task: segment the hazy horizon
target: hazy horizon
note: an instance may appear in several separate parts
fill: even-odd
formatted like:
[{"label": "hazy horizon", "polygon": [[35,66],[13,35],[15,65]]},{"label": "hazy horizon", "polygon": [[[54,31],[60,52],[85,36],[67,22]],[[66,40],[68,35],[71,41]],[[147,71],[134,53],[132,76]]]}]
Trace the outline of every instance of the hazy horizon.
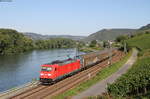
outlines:
[{"label": "hazy horizon", "polygon": [[61,1],[57,0],[54,1],[50,0],[39,0],[37,3],[37,0],[12,0],[12,2],[2,2],[2,0],[1,0],[0,5],[1,18],[0,21],[0,28],[9,28],[14,29],[20,32],[29,32],[36,33],[44,35],[68,35],[83,36],[87,36],[98,31],[102,29],[123,28],[135,29],[139,28],[144,25],[149,24],[150,20],[150,5],[149,7],[150,1],[148,0],[140,0],[142,1],[136,0],[128,0],[124,1],[118,0],[66,0]]}]

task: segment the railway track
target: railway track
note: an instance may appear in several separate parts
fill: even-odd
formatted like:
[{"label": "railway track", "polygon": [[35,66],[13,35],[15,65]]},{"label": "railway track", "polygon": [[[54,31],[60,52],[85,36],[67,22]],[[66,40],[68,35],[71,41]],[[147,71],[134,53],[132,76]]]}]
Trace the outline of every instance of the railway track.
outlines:
[{"label": "railway track", "polygon": [[[28,93],[24,93],[24,94],[22,94],[21,96],[19,95],[14,97],[15,98],[17,97],[19,99],[19,98],[25,98],[26,97],[27,98],[27,97],[30,97],[30,95],[32,95],[33,93],[36,93],[40,91],[41,93],[43,93],[47,91],[47,88],[49,90],[49,87],[50,89],[57,88],[57,86],[61,85],[62,84],[62,86],[64,86],[64,84],[66,84],[66,82],[69,82],[70,81],[70,79],[75,79],[74,76],[71,76],[72,77],[67,78],[51,86],[41,86],[41,85],[39,85],[40,86],[34,89],[32,91],[30,90]],[[83,74],[83,72],[76,74],[77,77],[76,77],[76,79],[79,79],[81,77],[80,75],[82,75]],[[46,88],[46,89],[43,90],[40,89]],[[94,70],[92,67],[91,71]],[[65,83],[64,82],[65,82]],[[56,89],[55,90],[56,90]]]},{"label": "railway track", "polygon": [[[67,78],[61,81],[60,81],[57,83],[50,86],[47,86],[39,85],[36,87],[32,89],[26,91],[15,96],[11,97],[11,99],[39,99],[48,98],[48,99],[52,96],[54,96],[67,90],[74,87],[80,83],[89,79],[95,76],[100,70],[108,65],[108,60],[107,60],[105,61],[104,61],[90,68],[78,73],[77,74]],[[116,53],[112,58],[112,63],[113,63],[120,60],[123,55],[123,53],[119,51],[118,52],[114,52]]]}]

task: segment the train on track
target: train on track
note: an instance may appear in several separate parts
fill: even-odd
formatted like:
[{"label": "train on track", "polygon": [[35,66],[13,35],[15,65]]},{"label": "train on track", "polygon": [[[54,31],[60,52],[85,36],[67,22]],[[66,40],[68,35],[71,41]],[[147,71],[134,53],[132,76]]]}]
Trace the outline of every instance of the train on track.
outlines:
[{"label": "train on track", "polygon": [[[95,52],[87,54],[77,56],[73,59],[70,58],[65,60],[59,61],[61,60],[57,60],[47,64],[43,64],[41,67],[40,76],[40,82],[43,84],[48,84],[53,83],[60,80],[61,79],[66,78],[64,77],[72,75],[74,74],[96,64],[109,58],[110,56],[110,54],[106,51],[102,52],[104,53],[100,52]],[[112,50],[112,55],[114,55],[116,50]]]}]

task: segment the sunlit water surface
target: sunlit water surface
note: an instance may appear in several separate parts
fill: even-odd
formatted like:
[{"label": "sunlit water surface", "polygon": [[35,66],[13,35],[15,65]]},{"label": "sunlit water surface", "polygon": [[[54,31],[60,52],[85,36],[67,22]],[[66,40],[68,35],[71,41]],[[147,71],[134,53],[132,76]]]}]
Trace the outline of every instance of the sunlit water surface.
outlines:
[{"label": "sunlit water surface", "polygon": [[4,91],[9,89],[32,81],[32,79],[38,79],[39,77],[40,65],[51,62],[55,60],[58,60],[67,59],[69,54],[70,57],[74,57],[76,54],[76,50],[74,49],[56,49],[54,50],[36,50],[32,51],[17,55],[5,56],[0,56],[0,92]]}]

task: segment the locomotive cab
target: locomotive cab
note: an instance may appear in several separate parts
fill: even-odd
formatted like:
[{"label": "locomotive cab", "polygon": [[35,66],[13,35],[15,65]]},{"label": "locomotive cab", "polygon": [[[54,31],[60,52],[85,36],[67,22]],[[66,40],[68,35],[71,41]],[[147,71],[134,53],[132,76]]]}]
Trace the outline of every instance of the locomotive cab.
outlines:
[{"label": "locomotive cab", "polygon": [[60,61],[62,60],[57,60],[47,64],[42,65],[40,73],[40,82],[42,82],[44,84],[53,83],[58,81],[65,77],[68,77],[66,76],[71,75],[76,72],[81,68],[80,59],[73,59],[69,58],[65,60]]},{"label": "locomotive cab", "polygon": [[53,77],[53,73],[55,69],[55,67],[50,65],[42,65],[40,73],[40,82],[44,83],[48,83],[52,82]]}]

